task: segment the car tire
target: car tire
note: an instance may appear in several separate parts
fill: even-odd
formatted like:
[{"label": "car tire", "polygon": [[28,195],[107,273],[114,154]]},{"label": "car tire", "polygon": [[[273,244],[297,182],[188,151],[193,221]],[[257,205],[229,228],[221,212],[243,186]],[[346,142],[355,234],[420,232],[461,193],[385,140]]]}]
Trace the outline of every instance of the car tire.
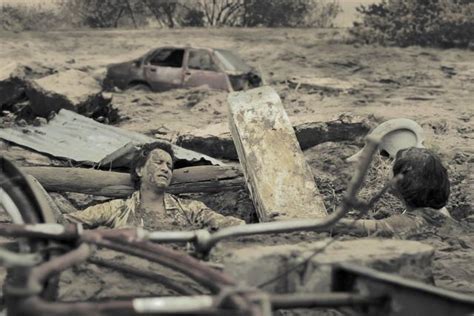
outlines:
[{"label": "car tire", "polygon": [[129,87],[129,90],[134,91],[138,91],[151,92],[151,87],[149,85],[142,83],[137,83],[139,84],[134,84]]}]

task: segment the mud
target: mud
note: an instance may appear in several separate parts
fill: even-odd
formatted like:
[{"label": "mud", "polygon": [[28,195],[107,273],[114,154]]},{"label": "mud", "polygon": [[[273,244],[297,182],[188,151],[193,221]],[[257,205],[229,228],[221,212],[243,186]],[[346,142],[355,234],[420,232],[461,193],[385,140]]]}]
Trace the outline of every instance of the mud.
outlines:
[{"label": "mud", "polygon": [[[434,246],[436,250],[432,266],[436,286],[461,292],[474,293],[474,211],[472,207],[473,185],[472,167],[474,162],[474,131],[472,127],[474,90],[474,52],[454,49],[444,50],[417,47],[399,48],[347,45],[345,30],[255,29],[238,30],[228,29],[211,30],[192,29],[188,30],[90,31],[38,33],[0,33],[2,48],[0,58],[2,64],[15,61],[29,64],[39,60],[51,68],[63,71],[73,69],[84,71],[98,79],[106,64],[128,60],[139,56],[154,47],[175,44],[190,44],[234,49],[246,60],[263,71],[265,81],[276,89],[293,124],[305,122],[334,120],[344,116],[351,117],[360,116],[370,121],[373,126],[390,118],[405,117],[417,121],[425,131],[425,145],[439,154],[448,168],[451,181],[451,195],[448,208],[454,218],[466,224],[465,232],[454,235],[427,235],[418,237],[422,242]],[[137,91],[114,91],[111,103],[119,110],[120,121],[114,124],[120,127],[173,141],[180,135],[212,124],[227,123],[226,93],[198,88],[189,90],[175,90],[162,93],[148,93]],[[363,141],[357,140],[350,142],[325,143],[308,149],[305,153],[328,211],[333,210],[340,201],[353,168],[343,160],[362,148]],[[84,291],[109,296],[128,295],[129,291],[140,290],[139,283],[132,285],[115,273],[108,273],[105,282],[94,279],[96,268],[88,268],[85,279],[69,279],[62,291],[79,295]],[[249,223],[257,221],[247,190],[194,197],[204,201],[211,207],[223,213],[241,217]],[[219,245],[213,258],[219,262],[219,249],[254,244],[270,245],[322,239],[328,234],[296,233],[277,236],[273,235],[242,238]],[[58,165],[62,163],[44,155],[29,152],[11,144],[1,143],[1,151],[22,165]],[[368,198],[381,187],[390,174],[390,160],[379,156],[374,162],[361,196]],[[293,85],[288,81],[297,76],[338,79],[355,85],[355,89],[325,89]],[[374,208],[368,217],[381,218],[401,212],[404,208],[395,197],[388,194]],[[77,209],[100,201],[83,196],[69,195],[67,197]],[[124,293],[106,285],[106,281],[128,289]],[[0,118],[2,124],[9,119],[8,113],[1,113]],[[120,260],[110,255],[109,260]],[[354,238],[342,235],[342,239]],[[67,63],[73,58],[75,63]]]}]

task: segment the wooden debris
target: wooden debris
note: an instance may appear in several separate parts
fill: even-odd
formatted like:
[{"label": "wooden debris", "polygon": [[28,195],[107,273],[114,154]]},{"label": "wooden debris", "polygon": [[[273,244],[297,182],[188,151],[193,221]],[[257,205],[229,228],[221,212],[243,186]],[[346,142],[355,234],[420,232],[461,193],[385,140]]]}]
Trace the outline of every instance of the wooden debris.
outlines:
[{"label": "wooden debris", "polygon": [[[111,197],[123,198],[130,195],[135,190],[129,174],[125,173],[79,168],[55,167],[23,167],[22,171],[35,177],[47,191],[54,192],[72,192]],[[241,172],[239,168],[226,166],[197,166],[174,170],[172,182],[167,192],[176,194],[183,193],[216,192],[239,189],[244,187],[244,180]]]},{"label": "wooden debris", "polygon": [[359,137],[364,137],[369,132],[370,128],[369,124],[363,120],[358,120],[350,122],[347,122],[343,120],[334,120],[336,121],[322,122],[314,122],[299,124],[294,127],[295,133],[302,150],[306,150],[307,149],[325,142],[335,142],[355,140]]},{"label": "wooden debris", "polygon": [[[361,118],[353,121],[338,120],[325,122],[312,122],[304,123],[293,126],[298,141],[302,151],[325,142],[351,141],[364,136],[369,132],[370,128],[369,124]],[[191,133],[180,135],[177,140],[177,145],[195,151],[217,158],[233,160],[238,160],[238,155],[228,127],[224,132],[217,123],[214,128],[209,128]]]},{"label": "wooden debris", "polygon": [[296,138],[295,134],[277,93],[271,87],[262,87],[244,92],[235,92],[230,94],[228,100],[230,111],[230,129],[244,174],[260,221],[264,221],[298,218],[308,218],[323,217],[327,215],[323,200],[315,184],[311,170],[304,157]]}]

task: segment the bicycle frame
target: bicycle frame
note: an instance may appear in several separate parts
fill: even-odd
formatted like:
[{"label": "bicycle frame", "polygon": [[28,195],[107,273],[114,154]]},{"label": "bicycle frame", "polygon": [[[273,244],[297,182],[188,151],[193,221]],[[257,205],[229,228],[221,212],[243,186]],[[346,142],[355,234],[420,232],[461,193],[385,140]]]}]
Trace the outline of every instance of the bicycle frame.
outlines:
[{"label": "bicycle frame", "polygon": [[[167,248],[152,242],[193,242],[199,252],[207,254],[216,243],[226,238],[257,234],[327,229],[345,215],[350,208],[367,208],[377,197],[366,203],[358,201],[356,196],[377,146],[377,139],[369,139],[364,155],[346,193],[342,206],[327,218],[309,221],[303,220],[256,224],[224,229],[214,234],[201,230],[190,232],[149,232],[139,229],[101,230],[83,230],[81,225],[37,224],[28,225],[10,224],[0,224],[0,235],[21,238],[28,238],[33,241],[54,241],[73,249],[63,254],[50,258],[45,262],[38,264],[38,259],[21,262],[21,268],[18,263],[21,256],[35,258],[34,254],[19,255],[5,250],[0,253],[0,258],[6,264],[21,270],[24,278],[5,287],[8,315],[88,315],[194,314],[199,315],[270,315],[272,309],[289,308],[311,308],[316,307],[347,308],[361,315],[403,315],[391,308],[394,301],[399,306],[408,306],[408,311],[416,311],[418,315],[442,315],[431,310],[429,314],[423,313],[423,306],[417,308],[412,297],[421,294],[427,304],[433,301],[444,311],[452,307],[450,315],[465,315],[466,310],[474,310],[473,298],[447,293],[425,285],[415,284],[367,269],[340,267],[335,269],[338,273],[333,278],[333,289],[340,292],[328,293],[268,294],[254,288],[241,287],[229,276],[188,255]],[[76,302],[68,303],[46,301],[41,295],[47,280],[72,266],[85,260],[139,276],[156,280],[186,296],[172,297],[138,298],[127,300],[103,302]],[[171,281],[150,272],[118,264],[112,264],[91,258],[96,246],[110,249],[149,260],[180,272],[208,289],[212,295],[194,295]]]},{"label": "bicycle frame", "polygon": [[[7,286],[5,291],[12,299],[7,307],[10,315],[64,315],[68,314],[81,315],[113,315],[172,314],[188,313],[203,315],[218,315],[224,313],[228,315],[270,315],[264,311],[273,308],[347,306],[365,306],[369,304],[378,304],[382,301],[378,297],[361,295],[356,293],[338,293],[334,295],[321,294],[315,295],[282,295],[269,297],[255,288],[240,288],[235,280],[224,274],[187,255],[150,242],[130,239],[128,235],[118,236],[117,232],[104,230],[100,231],[84,231],[79,235],[80,226],[68,225],[62,231],[48,232],[41,231],[42,225],[28,225],[0,224],[0,235],[35,238],[48,238],[53,240],[80,244],[77,248],[39,265],[32,265],[26,273],[28,277],[21,288]],[[131,255],[137,256],[173,269],[186,275],[211,291],[215,296],[196,296],[141,298],[125,301],[64,303],[48,302],[39,297],[44,283],[48,278],[74,265],[85,261],[92,255],[95,246],[116,250]],[[130,274],[138,271],[123,269]]]},{"label": "bicycle frame", "polygon": [[[99,246],[120,251],[127,254],[134,255],[176,270],[188,276],[214,293],[218,293],[228,287],[236,286],[236,282],[226,275],[209,267],[188,255],[179,253],[175,251],[159,245],[144,241],[127,240],[123,238],[112,237],[92,231],[84,231],[78,239],[71,239],[71,235],[62,235],[60,231],[51,234],[52,239],[58,241],[69,241],[74,243],[79,242],[79,246],[63,255],[53,258],[39,265],[25,268],[27,277],[20,287],[7,286],[5,291],[10,298],[10,304],[7,306],[13,315],[63,315],[68,313],[78,315],[94,315],[95,304],[89,303],[53,303],[44,301],[39,297],[45,281],[50,277],[78,263],[85,261],[92,255],[94,246]],[[261,315],[256,312],[252,312],[252,305],[247,300],[245,295],[236,294],[230,296],[223,306],[248,312],[249,315]],[[110,303],[97,303],[101,310],[100,314],[109,315],[116,314],[117,310],[122,308],[131,312],[137,308],[133,302],[117,302],[116,304]],[[39,235],[35,232],[31,233],[36,227],[27,226],[18,226],[15,235],[24,227],[26,234],[31,237]],[[154,302],[140,306],[148,310],[154,308]],[[205,308],[204,313],[210,313],[217,308]],[[3,228],[11,231],[12,226],[5,223]],[[39,234],[45,238],[47,234]],[[163,311],[157,307],[160,313]]]},{"label": "bicycle frame", "polygon": [[[225,238],[253,234],[283,232],[302,230],[312,230],[329,227],[343,217],[356,201],[355,196],[362,183],[373,155],[377,149],[379,140],[371,138],[356,173],[349,187],[342,205],[337,211],[321,220],[309,221],[296,221],[281,223],[268,223],[252,225],[243,228],[237,227],[224,230],[212,236],[206,231],[185,232],[184,237],[177,232],[172,235],[156,233],[148,233],[141,230],[95,231],[83,231],[81,226],[65,226],[51,224],[32,226],[25,226],[26,230],[20,233],[34,240],[43,239],[61,241],[63,242],[67,240],[84,243],[76,249],[65,255],[51,259],[46,263],[30,269],[26,268],[22,272],[26,275],[27,281],[21,286],[7,288],[7,292],[13,296],[23,292],[29,295],[35,295],[41,293],[42,286],[50,276],[54,275],[76,263],[86,260],[90,255],[90,248],[86,244],[96,245],[133,255],[164,265],[187,275],[202,285],[214,292],[221,292],[224,287],[235,286],[235,282],[223,274],[212,269],[187,256],[180,256],[168,249],[158,245],[150,243],[146,239],[157,241],[162,236],[168,241],[179,240],[194,241],[198,251],[205,254],[219,241]],[[246,296],[234,295],[230,297],[231,306],[238,309],[250,306],[246,300]],[[19,226],[9,225],[0,228],[3,234],[18,237],[21,230]],[[15,298],[10,306],[23,306],[26,304],[15,304]],[[251,310],[251,314],[259,315],[259,312],[255,309]],[[12,257],[9,264],[13,264]],[[9,260],[8,255],[5,260]]]},{"label": "bicycle frame", "polygon": [[[33,265],[27,273],[28,277],[23,288],[6,288],[7,294],[13,297],[8,307],[9,315],[41,316],[46,315],[128,315],[159,314],[224,315],[257,315],[268,316],[273,309],[310,308],[342,308],[350,310],[353,315],[391,315],[395,316],[413,314],[422,316],[467,315],[474,310],[474,297],[439,289],[417,282],[405,280],[399,277],[352,265],[335,265],[332,280],[332,293],[267,294],[257,289],[241,287],[230,277],[187,255],[150,242],[132,239],[126,234],[119,237],[118,232],[108,231],[85,231],[80,234],[73,232],[79,230],[73,225],[66,226],[62,232],[41,232],[38,225],[28,225],[0,224],[0,235],[36,238],[41,237],[73,244],[79,242],[79,246],[65,254],[38,265]],[[76,302],[72,303],[48,302],[40,297],[41,285],[47,278],[73,265],[89,259],[96,245],[143,258],[172,268],[188,276],[210,290],[213,295],[189,295],[177,297],[136,298],[129,300],[102,302]],[[139,275],[143,271],[122,269],[121,271]],[[424,304],[419,304],[420,299]]]}]

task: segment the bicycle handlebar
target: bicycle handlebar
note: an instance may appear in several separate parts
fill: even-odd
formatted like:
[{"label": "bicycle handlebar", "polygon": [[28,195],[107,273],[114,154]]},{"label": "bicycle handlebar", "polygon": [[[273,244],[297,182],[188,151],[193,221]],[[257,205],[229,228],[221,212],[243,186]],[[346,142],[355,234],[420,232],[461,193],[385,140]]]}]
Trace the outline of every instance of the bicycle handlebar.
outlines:
[{"label": "bicycle handlebar", "polygon": [[[377,149],[380,139],[367,137],[367,145],[364,149],[353,177],[344,196],[342,204],[336,211],[324,218],[316,219],[302,219],[277,222],[250,224],[225,228],[214,233],[210,233],[206,230],[184,231],[158,231],[152,232],[139,228],[135,229],[95,230],[92,235],[104,237],[133,239],[142,241],[147,240],[166,243],[181,242],[191,242],[195,244],[197,252],[207,253],[220,241],[232,237],[237,237],[260,234],[285,233],[299,231],[321,231],[329,228],[345,215],[354,206],[360,206],[361,202],[358,201],[356,195],[362,185],[373,156]],[[78,240],[83,235],[88,236],[92,234],[83,230],[81,225],[69,224],[65,225],[55,224],[46,224],[26,225],[24,230],[20,226],[0,224],[0,235],[15,237],[30,237],[60,240]]]},{"label": "bicycle handlebar", "polygon": [[[379,139],[369,137],[358,166],[345,194],[342,205],[333,213],[322,219],[306,220],[293,220],[282,222],[262,223],[226,228],[212,234],[205,230],[200,230],[188,232],[150,232],[140,229],[103,230],[87,231],[83,230],[81,225],[39,224],[30,225],[0,224],[0,235],[16,237],[24,237],[63,241],[80,242],[79,247],[63,255],[54,258],[31,269],[26,284],[26,292],[19,294],[19,299],[22,303],[19,308],[36,306],[49,315],[56,315],[59,310],[66,311],[69,307],[63,304],[49,303],[41,300],[38,295],[41,291],[42,285],[47,278],[69,267],[74,264],[87,259],[91,254],[91,248],[89,244],[101,246],[150,260],[171,268],[187,275],[199,283],[207,287],[214,293],[222,292],[226,287],[236,287],[236,282],[224,274],[204,265],[194,258],[156,244],[146,241],[175,242],[193,242],[199,252],[206,254],[220,241],[227,238],[258,234],[264,234],[323,229],[330,227],[345,215],[351,207],[362,204],[357,200],[356,195],[362,184],[373,156],[377,149]],[[230,307],[238,311],[246,311],[252,315],[260,315],[262,310],[255,307],[247,293],[233,293],[229,298]],[[203,308],[203,312],[208,313],[213,312],[209,297],[205,298],[201,297],[189,303],[196,309]],[[139,301],[138,310],[156,307],[157,302],[163,303],[163,297],[159,300]],[[76,314],[83,309],[85,315],[89,316],[89,303],[77,303],[72,311]],[[12,253],[8,252],[0,252],[0,258],[15,264]],[[128,302],[120,306],[132,308],[137,312],[135,304]],[[115,309],[116,305],[103,305]]]}]

